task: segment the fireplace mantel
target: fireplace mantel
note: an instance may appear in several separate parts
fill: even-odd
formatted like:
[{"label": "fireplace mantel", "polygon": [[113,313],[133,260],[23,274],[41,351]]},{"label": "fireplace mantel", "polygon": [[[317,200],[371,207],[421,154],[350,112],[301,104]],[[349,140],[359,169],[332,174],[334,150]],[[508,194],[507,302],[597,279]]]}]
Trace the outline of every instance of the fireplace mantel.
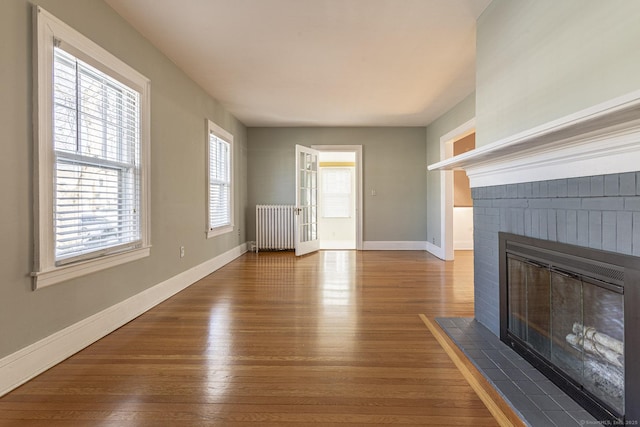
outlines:
[{"label": "fireplace mantel", "polygon": [[471,188],[557,179],[640,171],[640,91],[636,91],[500,140],[465,153],[428,166],[428,170],[465,170],[470,180]]}]

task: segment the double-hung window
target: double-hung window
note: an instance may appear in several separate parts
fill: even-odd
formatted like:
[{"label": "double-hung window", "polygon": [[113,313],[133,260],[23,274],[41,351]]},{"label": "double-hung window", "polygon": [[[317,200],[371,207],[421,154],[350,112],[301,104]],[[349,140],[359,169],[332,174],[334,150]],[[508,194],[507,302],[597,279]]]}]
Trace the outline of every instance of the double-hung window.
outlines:
[{"label": "double-hung window", "polygon": [[352,185],[352,169],[345,167],[323,167],[321,176],[323,189],[322,210],[322,216],[325,218],[350,218],[352,215],[353,196]]},{"label": "double-hung window", "polygon": [[40,8],[36,6],[37,94],[36,152],[38,175],[36,186],[37,257],[35,276],[36,287],[45,286],[149,255],[148,218],[148,165],[149,147],[148,116],[149,81],[124,63]]},{"label": "double-hung window", "polygon": [[233,188],[232,184],[233,170],[232,166],[233,156],[233,136],[228,132],[209,120],[208,123],[207,148],[208,154],[208,221],[207,236],[209,237],[233,231]]}]

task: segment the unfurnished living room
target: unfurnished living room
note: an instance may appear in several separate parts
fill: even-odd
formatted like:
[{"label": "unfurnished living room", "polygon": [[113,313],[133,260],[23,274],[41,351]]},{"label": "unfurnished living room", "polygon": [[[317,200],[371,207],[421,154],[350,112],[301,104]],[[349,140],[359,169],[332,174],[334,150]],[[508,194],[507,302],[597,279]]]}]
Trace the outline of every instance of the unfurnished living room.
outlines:
[{"label": "unfurnished living room", "polygon": [[640,348],[640,92],[640,0],[36,0],[0,1],[2,40],[0,122],[5,148],[0,164],[4,198],[0,208],[0,234],[6,245],[0,267],[0,426],[336,426],[340,425],[533,426],[637,425],[640,420],[640,365],[632,362]]}]

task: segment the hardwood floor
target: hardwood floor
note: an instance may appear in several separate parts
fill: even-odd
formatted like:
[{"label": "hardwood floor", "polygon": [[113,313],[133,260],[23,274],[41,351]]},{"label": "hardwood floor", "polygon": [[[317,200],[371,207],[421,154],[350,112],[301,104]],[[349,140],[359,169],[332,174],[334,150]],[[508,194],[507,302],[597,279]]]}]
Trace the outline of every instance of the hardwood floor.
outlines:
[{"label": "hardwood floor", "polygon": [[420,312],[429,317],[473,315],[473,266],[471,253],[458,252],[454,263],[443,263],[425,252],[325,251],[296,259],[291,252],[246,254],[74,356],[0,399],[0,426],[228,426],[253,424],[261,426],[352,425],[382,425],[491,426],[498,425],[422,321]]}]

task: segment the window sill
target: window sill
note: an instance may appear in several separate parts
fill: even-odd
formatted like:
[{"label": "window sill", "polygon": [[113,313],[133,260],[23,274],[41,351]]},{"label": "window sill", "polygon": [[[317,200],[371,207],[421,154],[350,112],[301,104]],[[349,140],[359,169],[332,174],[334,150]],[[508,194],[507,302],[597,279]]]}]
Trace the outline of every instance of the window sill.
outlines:
[{"label": "window sill", "polygon": [[31,273],[34,278],[33,285],[34,290],[40,289],[45,287],[86,275],[95,272],[150,256],[150,246],[145,247],[121,253],[59,267],[54,267],[49,270]]},{"label": "window sill", "polygon": [[233,231],[234,230],[234,226],[232,225],[228,225],[230,226],[226,226],[213,229],[207,231],[207,239],[209,239],[216,236],[229,233]]}]

